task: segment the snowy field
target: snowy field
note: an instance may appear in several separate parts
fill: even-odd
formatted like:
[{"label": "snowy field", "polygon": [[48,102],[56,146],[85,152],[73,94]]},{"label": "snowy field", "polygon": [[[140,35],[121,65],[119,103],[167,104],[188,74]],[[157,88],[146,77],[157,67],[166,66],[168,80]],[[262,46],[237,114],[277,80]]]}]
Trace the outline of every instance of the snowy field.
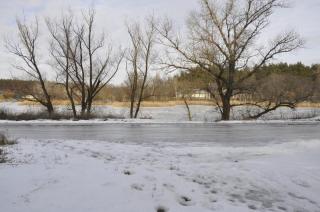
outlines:
[{"label": "snowy field", "polygon": [[[234,212],[261,211],[320,212],[320,123],[315,119],[306,119],[302,121],[284,121],[232,122],[208,123],[212,108],[203,106],[193,106],[195,122],[187,123],[183,107],[178,106],[170,108],[144,108],[143,112],[144,116],[152,116],[152,120],[140,120],[132,122],[128,120],[90,121],[38,121],[20,122],[0,121],[0,131],[17,140],[17,145],[2,147],[6,152],[7,163],[0,163],[0,211],[9,212],[68,212],[72,211],[83,212],[139,212],[143,211],[180,212],[200,212],[211,211]],[[273,116],[296,116],[292,113],[313,113],[313,109],[300,109],[294,112],[278,111]],[[125,109],[100,107],[100,112],[125,114]],[[27,106],[4,104],[8,109],[23,112]]]},{"label": "snowy field", "polygon": [[101,211],[129,212],[156,211],[162,208],[166,211],[195,211],[297,211],[306,212],[320,211],[320,140],[295,141],[283,143],[255,146],[231,146],[215,144],[201,145],[181,143],[163,143],[141,144],[111,143],[106,141],[38,139],[19,139],[17,145],[6,147],[9,157],[9,163],[0,165],[0,186],[1,196],[0,201],[1,211],[15,212],[26,211],[40,212]]}]

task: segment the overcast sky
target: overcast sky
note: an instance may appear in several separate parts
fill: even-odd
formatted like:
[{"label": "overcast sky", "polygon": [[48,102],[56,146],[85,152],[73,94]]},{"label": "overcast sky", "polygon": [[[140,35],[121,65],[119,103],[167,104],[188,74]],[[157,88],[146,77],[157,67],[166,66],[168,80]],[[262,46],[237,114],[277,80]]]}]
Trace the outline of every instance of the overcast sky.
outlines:
[{"label": "overcast sky", "polygon": [[[28,18],[36,15],[40,17],[54,17],[60,15],[63,8],[70,8],[75,11],[80,11],[94,4],[97,11],[97,25],[107,31],[116,43],[126,43],[126,35],[124,29],[124,21],[140,17],[153,13],[160,16],[167,15],[181,25],[185,22],[186,17],[190,11],[198,7],[198,0],[92,0],[4,0],[0,0],[0,30],[1,38],[5,36],[13,37],[15,30],[15,18],[24,16]],[[266,39],[286,30],[295,29],[306,41],[305,48],[298,50],[297,52],[282,56],[276,62],[284,61],[289,63],[302,62],[307,64],[320,63],[320,0],[292,0],[291,8],[278,10],[273,16],[271,26],[266,34]],[[8,54],[1,39],[0,54],[0,78],[8,78],[17,73],[11,65],[14,61]],[[123,73],[116,78],[123,79]]]}]

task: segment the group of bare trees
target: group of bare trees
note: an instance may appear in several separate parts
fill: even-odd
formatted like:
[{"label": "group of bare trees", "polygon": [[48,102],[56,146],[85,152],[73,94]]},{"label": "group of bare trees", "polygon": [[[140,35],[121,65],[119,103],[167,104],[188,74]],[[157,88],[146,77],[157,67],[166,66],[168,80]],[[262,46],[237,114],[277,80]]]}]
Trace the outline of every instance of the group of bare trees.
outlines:
[{"label": "group of bare trees", "polygon": [[[159,64],[166,70],[195,70],[208,74],[206,82],[220,112],[222,120],[230,120],[231,108],[245,104],[263,108],[262,114],[283,106],[294,107],[297,99],[283,101],[276,99],[271,95],[269,99],[262,99],[258,102],[248,102],[236,104],[232,101],[237,95],[258,95],[253,91],[264,89],[261,83],[255,84],[256,88],[252,89],[250,82],[263,66],[280,54],[287,53],[299,48],[303,45],[303,40],[293,31],[280,34],[270,41],[268,45],[260,46],[259,39],[262,34],[267,32],[267,27],[270,23],[270,18],[276,9],[286,6],[282,0],[246,0],[242,1],[232,0],[217,1],[207,0],[200,0],[200,10],[192,12],[188,19],[186,31],[180,34],[175,29],[174,25],[170,20],[156,21],[154,17],[148,18],[142,23],[134,22],[126,25],[131,45],[125,50],[114,49],[114,45],[107,44],[104,35],[98,35],[95,25],[95,11],[90,9],[88,13],[83,13],[80,19],[73,16],[71,11],[59,19],[46,18],[46,24],[51,36],[50,53],[57,76],[57,81],[64,86],[75,118],[79,116],[76,106],[79,102],[81,106],[80,116],[90,115],[95,97],[113,78],[123,63],[126,68],[128,75],[126,83],[129,89],[130,103],[130,118],[137,118],[143,100],[147,98],[145,89],[148,85],[148,78],[157,63],[156,58],[163,58]],[[35,100],[45,106],[50,115],[53,111],[52,98],[48,91],[42,70],[39,66],[39,25],[37,20],[33,25],[28,25],[17,19],[19,40],[17,43],[7,42],[7,48],[24,62],[24,66],[17,66],[17,68],[24,71],[40,83],[42,91],[40,95],[33,95]],[[165,50],[161,55],[157,54],[159,50],[158,45]],[[300,96],[298,100],[303,100],[305,96]],[[262,115],[257,113],[256,117]]]},{"label": "group of bare trees", "polygon": [[[71,11],[59,19],[46,18],[46,24],[51,36],[50,48],[51,64],[56,72],[58,83],[64,85],[73,113],[74,118],[79,117],[76,107],[78,101],[81,106],[80,117],[89,117],[92,110],[92,105],[95,98],[104,87],[108,84],[118,71],[121,63],[124,57],[124,51],[120,50],[114,50],[111,44],[107,44],[104,34],[97,35],[95,25],[95,11],[91,9],[87,13],[83,13],[80,20],[75,18]],[[40,69],[39,64],[40,57],[39,54],[40,45],[39,40],[39,24],[37,19],[33,25],[28,25],[17,19],[19,41],[15,42],[7,41],[7,48],[24,62],[21,66],[17,66],[18,69],[22,70],[40,83],[42,90],[38,93],[31,93],[35,101],[39,102],[46,107],[50,116],[54,111],[52,100],[45,82],[44,75],[44,71]]]}]

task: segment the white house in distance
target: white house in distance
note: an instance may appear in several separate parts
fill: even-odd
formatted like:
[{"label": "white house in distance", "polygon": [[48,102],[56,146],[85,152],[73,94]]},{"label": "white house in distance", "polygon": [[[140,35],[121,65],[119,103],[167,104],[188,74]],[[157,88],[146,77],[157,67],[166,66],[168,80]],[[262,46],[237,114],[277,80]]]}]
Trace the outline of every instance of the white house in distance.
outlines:
[{"label": "white house in distance", "polygon": [[[211,100],[212,98],[211,94],[207,91],[202,89],[193,89],[191,94],[190,95],[191,98],[197,100]],[[183,98],[183,94],[179,92],[176,93],[176,98]]]},{"label": "white house in distance", "polygon": [[200,89],[194,89],[191,96],[194,100],[195,99],[210,100],[211,99],[211,95],[208,91]]},{"label": "white house in distance", "polygon": [[22,99],[26,100],[33,101],[35,100],[34,96],[30,95],[25,95],[27,96],[23,96]]}]

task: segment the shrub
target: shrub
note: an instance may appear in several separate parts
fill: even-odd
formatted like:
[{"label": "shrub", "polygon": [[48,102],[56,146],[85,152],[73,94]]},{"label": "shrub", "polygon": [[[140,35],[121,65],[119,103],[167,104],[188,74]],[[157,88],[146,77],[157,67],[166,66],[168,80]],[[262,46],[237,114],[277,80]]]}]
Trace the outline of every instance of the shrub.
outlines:
[{"label": "shrub", "polygon": [[[0,120],[24,121],[39,120],[43,119],[58,120],[74,120],[73,115],[70,113],[57,112],[52,114],[51,116],[45,111],[35,112],[29,111],[21,113],[13,113],[5,109],[0,109]],[[111,114],[103,115],[93,113],[89,116],[79,117],[78,119],[82,120],[99,119],[105,119],[103,120],[112,119],[124,119],[124,117]]]},{"label": "shrub", "polygon": [[5,156],[4,152],[5,151],[0,148],[0,164],[5,162],[6,160],[4,154]]},{"label": "shrub", "polygon": [[7,145],[8,143],[8,141],[5,135],[1,134],[0,135],[0,146]]},{"label": "shrub", "polygon": [[16,141],[9,139],[2,133],[0,133],[0,146],[8,145],[12,145],[16,143]]}]

